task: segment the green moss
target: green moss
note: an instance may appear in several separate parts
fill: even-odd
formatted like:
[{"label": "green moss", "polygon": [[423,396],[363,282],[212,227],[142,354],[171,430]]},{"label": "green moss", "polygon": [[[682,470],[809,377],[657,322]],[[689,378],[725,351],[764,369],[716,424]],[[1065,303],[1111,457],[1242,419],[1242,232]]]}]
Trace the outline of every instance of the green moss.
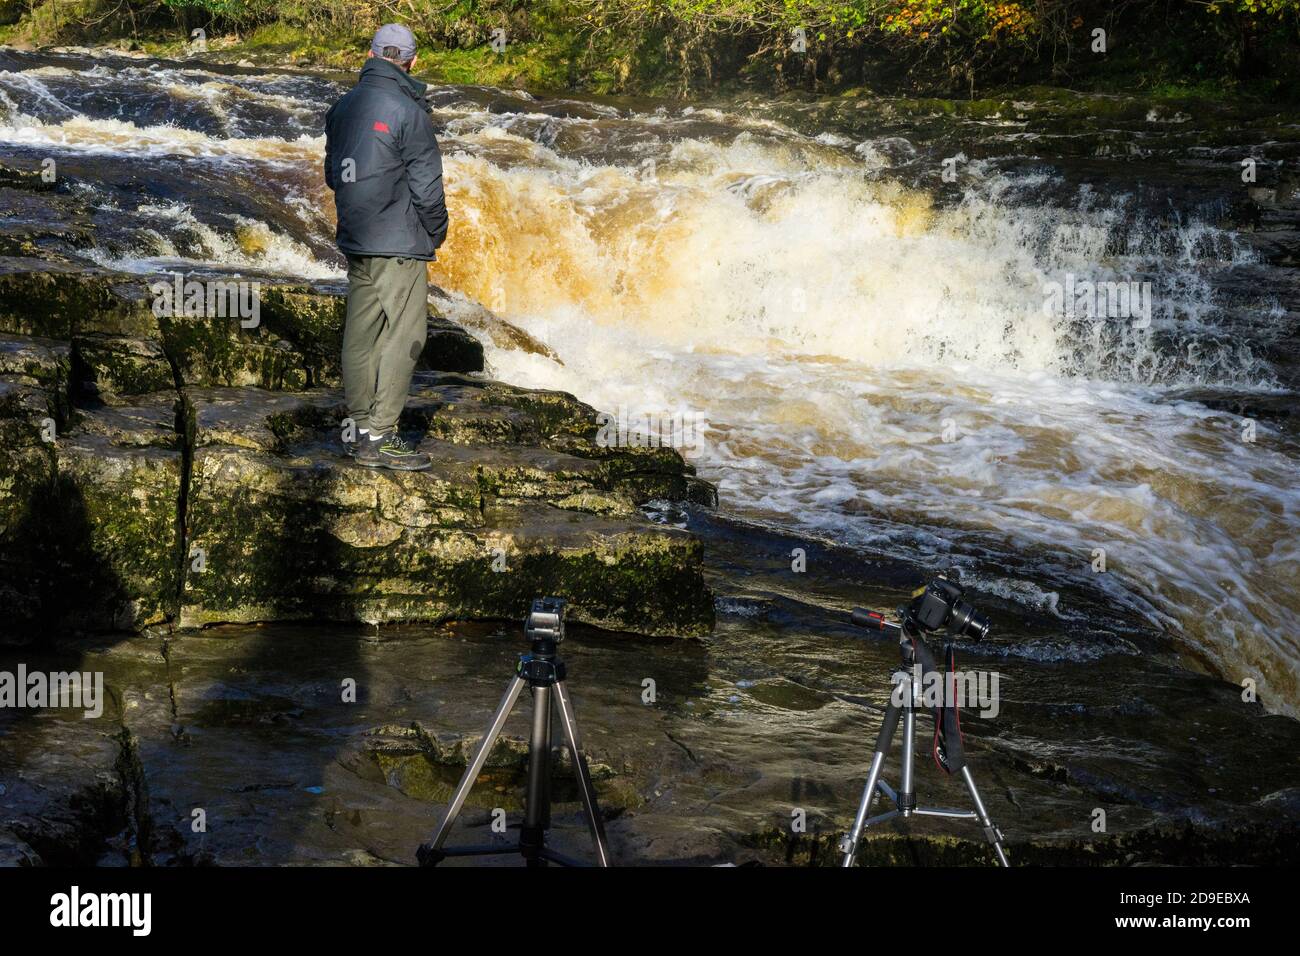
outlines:
[{"label": "green moss", "polygon": [[[564,90],[571,87],[570,46],[564,37],[535,42],[510,43],[503,52],[498,53],[487,44],[467,49],[435,50],[422,53],[416,69],[420,74],[441,83],[521,88],[543,92]],[[599,80],[589,86],[596,92],[605,92]]]},{"label": "green moss", "polygon": [[[345,620],[441,620],[451,618],[514,618],[540,593],[557,593],[573,600],[576,618],[603,626],[659,634],[700,635],[712,630],[713,606],[702,579],[702,553],[698,541],[686,535],[649,526],[630,526],[538,505],[502,507],[488,526],[483,526],[477,484],[442,479],[435,473],[390,476],[353,468],[329,469],[292,465],[245,452],[216,448],[197,452],[189,498],[187,539],[206,554],[205,571],[187,574],[182,619],[185,624],[309,617]],[[507,569],[493,566],[501,554]]]},{"label": "green moss", "polygon": [[81,387],[92,386],[100,400],[110,402],[119,398],[147,394],[172,388],[175,384],[172,368],[160,345],[141,340],[116,337],[86,336],[75,339],[77,378]]},{"label": "green moss", "polygon": [[74,274],[52,271],[11,271],[0,274],[0,331],[65,340],[71,337],[78,318],[89,314],[100,305],[100,297],[94,284]]},{"label": "green moss", "polygon": [[[62,439],[56,445],[58,478],[43,509],[44,539],[50,547],[51,583],[61,596],[49,610],[65,625],[90,629],[130,629],[160,622],[173,615],[176,589],[175,543],[176,515],[182,471],[181,454],[158,448],[116,449],[104,438],[88,436]],[[76,589],[68,588],[66,581],[77,581]]]},{"label": "green moss", "polygon": [[300,390],[312,384],[309,366],[300,352],[264,329],[243,329],[236,319],[164,318],[159,321],[164,349],[180,375],[182,384],[192,386],[253,386],[274,390]]}]

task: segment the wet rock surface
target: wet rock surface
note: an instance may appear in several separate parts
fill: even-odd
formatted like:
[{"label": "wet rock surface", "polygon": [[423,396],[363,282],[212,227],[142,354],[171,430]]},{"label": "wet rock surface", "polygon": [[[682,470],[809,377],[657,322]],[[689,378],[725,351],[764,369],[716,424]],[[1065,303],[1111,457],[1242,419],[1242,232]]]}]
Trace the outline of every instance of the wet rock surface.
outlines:
[{"label": "wet rock surface", "polygon": [[[1068,620],[977,589],[968,594],[995,624],[990,639],[958,649],[957,668],[998,673],[1000,705],[991,719],[967,707],[961,725],[971,769],[991,814],[1008,838],[1014,864],[1182,864],[1287,862],[1300,841],[1296,767],[1283,756],[1300,735],[1300,724],[1244,701],[1241,687],[1189,669],[1166,638],[1080,592],[1060,595],[1085,613]],[[837,857],[835,841],[849,824],[861,792],[899,653],[896,642],[847,626],[847,608],[859,604],[888,613],[909,599],[919,572],[905,563],[881,559],[864,564],[859,555],[831,548],[809,550],[806,576],[789,571],[791,539],[699,512],[684,518],[707,542],[719,613],[715,686],[731,688],[717,715],[729,714],[740,749],[739,727],[784,725],[791,740],[788,761],[766,781],[772,802],[783,783],[782,804],[807,809],[807,834],[793,835],[787,817],[757,828],[741,843],[794,863],[826,863]],[[859,858],[875,864],[965,864],[992,860],[974,824],[916,819],[872,832]],[[917,789],[922,805],[965,808],[970,804],[961,782],[938,771],[930,754],[932,721],[918,720]],[[884,775],[897,784],[897,742]],[[709,752],[702,736],[690,745],[697,754]],[[1099,810],[1105,813],[1103,831],[1094,830]]]},{"label": "wet rock surface", "polygon": [[[32,655],[4,651],[0,665],[103,671],[108,691],[103,717],[86,720],[74,709],[0,712],[0,843],[9,859],[67,863],[408,865],[431,831],[526,646],[516,625],[301,626],[284,623],[261,627],[227,626],[170,634],[165,630]],[[849,628],[835,605],[859,600],[885,609],[907,597],[912,570],[883,563],[869,568],[827,553],[810,601],[795,597],[778,560],[782,544],[700,512],[685,516],[719,558],[710,573],[721,613],[715,634],[698,642],[666,642],[574,626],[562,648],[583,746],[592,768],[617,863],[832,865],[861,791],[897,655],[894,643]],[[1015,864],[1178,864],[1287,862],[1300,844],[1300,771],[1287,756],[1300,741],[1296,722],[1242,702],[1239,688],[1172,664],[1153,635],[1129,633],[1111,651],[1086,660],[1052,656],[1054,624],[989,599],[998,631],[988,643],[960,652],[960,667],[997,669],[1002,675],[1001,711],[990,721],[967,709],[962,723],[973,772]],[[530,706],[525,693],[475,789],[450,842],[507,844],[520,821]],[[870,831],[860,856],[865,864],[988,864],[989,852],[972,823],[918,818]],[[565,753],[557,749],[552,845],[574,856],[590,852]],[[916,780],[923,804],[963,808],[968,800],[959,782],[938,772],[928,755],[930,720],[921,719]],[[490,828],[499,808],[511,825],[504,835]],[[1105,832],[1093,830],[1098,810],[1105,812]],[[885,774],[896,783],[897,749]]]}]

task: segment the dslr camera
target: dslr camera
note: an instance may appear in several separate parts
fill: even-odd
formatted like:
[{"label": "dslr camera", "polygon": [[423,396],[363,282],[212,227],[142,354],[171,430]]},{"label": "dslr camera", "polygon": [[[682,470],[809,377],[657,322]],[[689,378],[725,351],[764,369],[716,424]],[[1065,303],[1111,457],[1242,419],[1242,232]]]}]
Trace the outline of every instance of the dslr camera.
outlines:
[{"label": "dslr camera", "polygon": [[905,611],[905,617],[921,631],[930,632],[946,630],[951,637],[978,641],[987,636],[991,625],[989,619],[963,598],[964,590],[959,584],[941,575],[931,581],[916,593]]}]

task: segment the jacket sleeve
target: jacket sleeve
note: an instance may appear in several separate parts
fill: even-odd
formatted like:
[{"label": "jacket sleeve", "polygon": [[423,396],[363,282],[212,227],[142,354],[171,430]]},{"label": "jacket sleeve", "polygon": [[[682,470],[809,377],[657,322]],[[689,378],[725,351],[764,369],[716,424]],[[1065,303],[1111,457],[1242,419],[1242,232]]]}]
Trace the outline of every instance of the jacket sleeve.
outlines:
[{"label": "jacket sleeve", "polygon": [[432,239],[435,249],[442,245],[447,233],[449,221],[445,201],[442,162],[431,119],[419,110],[408,126],[402,140],[401,151],[415,208],[423,226]]},{"label": "jacket sleeve", "polygon": [[336,187],[333,176],[332,138],[330,128],[334,109],[332,105],[326,114],[325,123],[326,136],[324,162],[324,176],[327,187],[333,191]]}]

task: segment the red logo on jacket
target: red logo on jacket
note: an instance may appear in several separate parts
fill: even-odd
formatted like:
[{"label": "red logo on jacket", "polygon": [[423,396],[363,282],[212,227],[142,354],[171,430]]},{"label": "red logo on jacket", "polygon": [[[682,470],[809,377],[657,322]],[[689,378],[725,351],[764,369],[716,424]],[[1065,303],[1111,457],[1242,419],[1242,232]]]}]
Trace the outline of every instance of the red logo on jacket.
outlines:
[{"label": "red logo on jacket", "polygon": [[390,129],[387,124],[381,121],[375,121],[373,127],[374,131],[386,133],[390,133]]}]

